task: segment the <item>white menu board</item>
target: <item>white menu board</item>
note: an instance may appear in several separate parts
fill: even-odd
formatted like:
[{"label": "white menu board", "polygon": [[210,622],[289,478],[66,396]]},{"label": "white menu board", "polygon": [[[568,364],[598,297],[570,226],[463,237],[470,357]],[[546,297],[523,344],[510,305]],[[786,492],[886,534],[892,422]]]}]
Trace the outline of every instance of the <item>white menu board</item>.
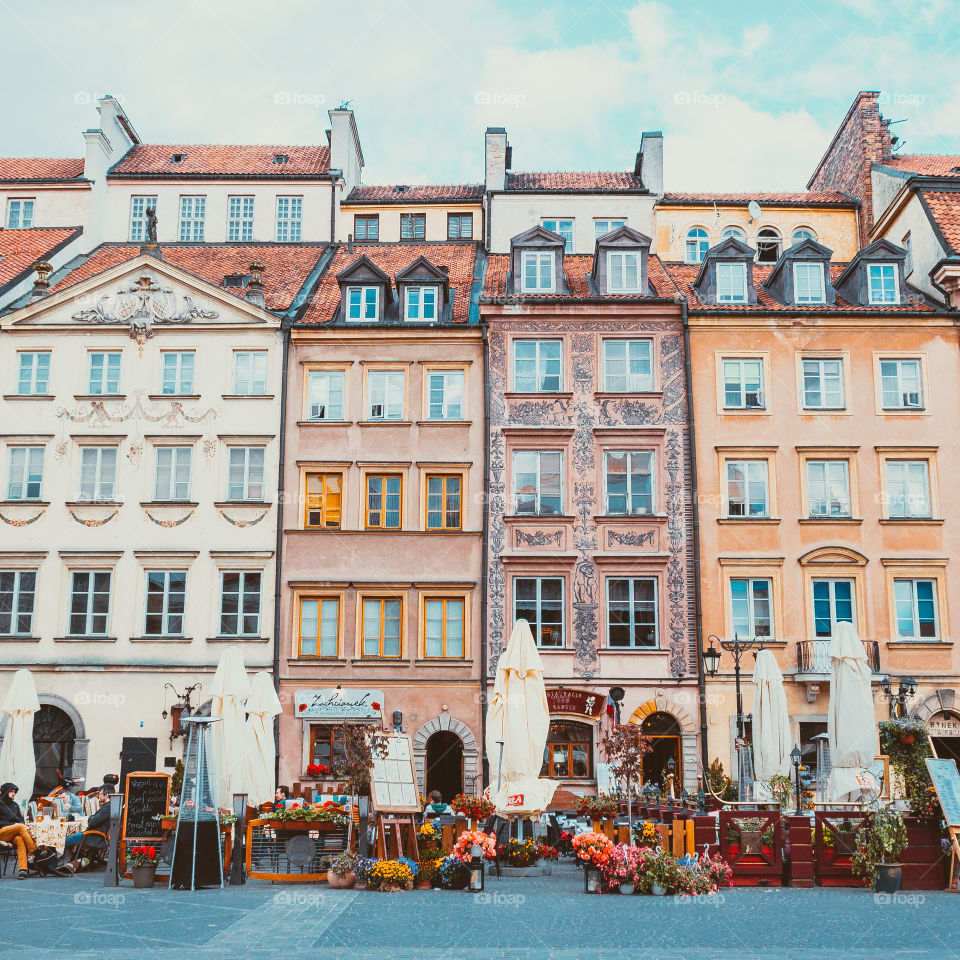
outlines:
[{"label": "white menu board", "polygon": [[405,734],[393,734],[387,738],[387,751],[384,757],[375,756],[371,779],[371,796],[373,809],[379,812],[406,813],[420,812],[421,808],[413,758],[412,744],[409,736]]}]

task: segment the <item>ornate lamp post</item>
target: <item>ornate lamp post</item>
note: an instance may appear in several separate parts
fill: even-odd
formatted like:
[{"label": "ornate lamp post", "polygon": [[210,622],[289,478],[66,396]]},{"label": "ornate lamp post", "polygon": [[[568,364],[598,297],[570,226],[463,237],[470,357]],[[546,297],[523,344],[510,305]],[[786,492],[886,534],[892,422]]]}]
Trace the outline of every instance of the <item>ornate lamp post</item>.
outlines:
[{"label": "ornate lamp post", "polygon": [[758,652],[763,649],[764,638],[757,636],[749,640],[742,640],[735,634],[733,641],[723,640],[714,635],[709,635],[710,646],[703,654],[704,666],[708,675],[715,676],[718,670],[721,657],[720,651],[714,647],[714,641],[719,645],[721,649],[733,655],[734,663],[737,715],[737,735],[741,740],[744,736],[744,720],[742,696],[740,677],[740,661],[743,654],[752,649],[755,644],[759,644]]},{"label": "ornate lamp post", "polygon": [[889,718],[903,718],[906,714],[906,704],[916,691],[918,685],[916,680],[911,677],[903,677],[899,678],[897,691],[894,693],[891,688],[891,682],[890,677],[886,675],[880,683],[881,690],[888,701]]},{"label": "ornate lamp post", "polygon": [[801,812],[801,797],[800,768],[801,752],[797,744],[791,751],[790,755],[793,765],[795,773],[796,809],[795,811],[798,816]]}]

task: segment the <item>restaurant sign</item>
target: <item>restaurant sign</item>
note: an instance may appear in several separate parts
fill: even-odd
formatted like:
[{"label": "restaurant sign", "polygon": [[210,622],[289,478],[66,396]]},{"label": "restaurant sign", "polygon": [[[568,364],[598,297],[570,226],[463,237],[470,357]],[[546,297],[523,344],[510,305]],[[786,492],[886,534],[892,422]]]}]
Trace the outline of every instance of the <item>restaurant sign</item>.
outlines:
[{"label": "restaurant sign", "polygon": [[550,715],[563,714],[580,716],[593,720],[597,720],[603,715],[606,702],[606,695],[595,691],[567,688],[546,690],[548,707]]},{"label": "restaurant sign", "polygon": [[950,715],[944,714],[928,721],[929,735],[936,737],[956,737],[960,736],[960,720]]},{"label": "restaurant sign", "polygon": [[375,720],[381,717],[383,698],[383,691],[374,689],[338,688],[298,690],[295,695],[295,715],[303,719],[324,719],[341,720],[346,719]]}]

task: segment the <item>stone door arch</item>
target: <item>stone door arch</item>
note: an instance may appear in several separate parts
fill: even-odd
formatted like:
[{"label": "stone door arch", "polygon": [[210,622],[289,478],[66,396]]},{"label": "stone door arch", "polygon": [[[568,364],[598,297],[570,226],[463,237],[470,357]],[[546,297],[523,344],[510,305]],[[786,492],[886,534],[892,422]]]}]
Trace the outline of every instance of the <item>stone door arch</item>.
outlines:
[{"label": "stone door arch", "polygon": [[421,794],[425,794],[426,786],[426,760],[427,742],[432,735],[440,731],[448,731],[458,736],[463,743],[463,769],[464,791],[469,794],[473,793],[479,771],[477,742],[468,726],[450,715],[447,711],[443,712],[420,727],[413,738],[413,746],[416,774]]}]

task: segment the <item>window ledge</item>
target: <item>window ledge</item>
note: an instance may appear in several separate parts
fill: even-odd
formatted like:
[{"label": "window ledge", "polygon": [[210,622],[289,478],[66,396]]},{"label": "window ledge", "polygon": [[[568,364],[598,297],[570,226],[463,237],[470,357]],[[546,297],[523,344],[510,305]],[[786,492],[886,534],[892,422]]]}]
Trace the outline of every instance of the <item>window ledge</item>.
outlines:
[{"label": "window ledge", "polygon": [[37,636],[10,634],[2,634],[0,637],[0,642],[24,642],[31,643],[40,642],[41,638]]},{"label": "window ledge", "polygon": [[206,638],[208,643],[264,643],[268,642],[269,638],[258,636],[232,635],[226,636],[215,636]]},{"label": "window ledge", "polygon": [[721,413],[725,415],[735,415],[746,414],[750,415],[763,414],[768,414],[772,413],[771,409],[766,407],[721,407]]},{"label": "window ledge", "polygon": [[433,666],[437,667],[458,668],[468,667],[473,665],[472,659],[468,658],[433,658],[423,657],[418,658],[414,661],[415,665]]},{"label": "window ledge", "polygon": [[341,657],[334,658],[330,657],[310,656],[304,656],[293,658],[287,658],[288,665],[301,665],[305,666],[328,665],[345,665],[350,661]]},{"label": "window ledge", "polygon": [[649,654],[667,655],[669,650],[658,647],[613,647],[605,646],[597,651],[599,655]]},{"label": "window ledge", "polygon": [[24,498],[23,499],[5,500],[0,501],[0,507],[16,507],[20,506],[29,507],[50,507],[50,501],[46,501]]},{"label": "window ledge", "polygon": [[274,394],[254,394],[221,394],[221,398],[225,400],[242,399],[274,400],[275,396]]},{"label": "window ledge", "polygon": [[635,391],[631,392],[627,391],[622,392],[612,391],[595,391],[593,395],[597,400],[626,398],[635,399],[648,398],[652,400],[657,400],[662,399],[663,391],[650,390],[648,391]]},{"label": "window ledge", "polygon": [[255,500],[227,500],[214,502],[214,507],[219,508],[231,508],[244,507],[267,508],[274,506],[272,502],[263,500],[259,501]]},{"label": "window ledge", "polygon": [[116,643],[118,638],[113,636],[89,635],[67,635],[69,636],[53,637],[54,642],[85,642],[108,643]]},{"label": "window ledge", "polygon": [[185,508],[183,507],[195,508],[199,506],[199,501],[163,500],[156,500],[154,501],[141,501],[139,505],[143,508],[176,507]]},{"label": "window ledge", "polygon": [[407,420],[361,420],[358,425],[363,426],[387,427],[391,426],[409,426],[413,425],[413,421]]},{"label": "window ledge", "polygon": [[879,520],[880,525],[903,525],[910,524],[933,525],[943,525],[944,518],[922,517],[884,517]]},{"label": "window ledge", "polygon": [[859,525],[863,523],[863,518],[847,517],[801,517],[797,521],[802,524],[836,524]]},{"label": "window ledge", "polygon": [[649,514],[602,514],[594,515],[594,520],[598,522],[633,523],[644,523],[665,521],[669,518],[663,513],[651,513]]},{"label": "window ledge", "polygon": [[441,427],[466,426],[472,425],[473,421],[461,419],[429,419],[416,421],[417,426],[437,426]]},{"label": "window ledge", "polygon": [[176,400],[198,400],[202,396],[199,394],[150,394],[147,398],[153,401]]},{"label": "window ledge", "polygon": [[772,518],[768,517],[764,518],[752,517],[718,517],[716,523],[733,525],[744,524],[752,524],[777,525],[781,523],[781,518]]},{"label": "window ledge", "polygon": [[913,648],[930,649],[949,648],[953,646],[953,641],[949,640],[922,639],[920,640],[897,639],[899,640],[888,640],[885,645],[888,647],[903,648]]},{"label": "window ledge", "polygon": [[123,507],[123,501],[88,500],[82,501],[69,501],[65,502],[65,506],[69,508],[86,507]]},{"label": "window ledge", "polygon": [[296,422],[298,427],[338,427],[351,426],[355,421],[324,419],[312,419],[302,420]]},{"label": "window ledge", "polygon": [[546,400],[559,399],[572,399],[573,395],[572,391],[536,391],[532,392],[510,391],[505,391],[503,395],[505,399],[514,399],[535,400],[542,399]]},{"label": "window ledge", "polygon": [[553,521],[573,521],[577,518],[571,514],[505,514],[503,519],[510,520],[523,520],[537,523],[541,523]]},{"label": "window ledge", "polygon": [[135,643],[145,643],[154,642],[166,644],[176,643],[185,644],[193,642],[193,638],[180,635],[146,635],[142,636],[130,636],[129,641]]},{"label": "window ledge", "polygon": [[33,400],[48,401],[52,401],[56,399],[54,395],[48,394],[8,394],[3,396],[3,399],[7,401],[28,401]]},{"label": "window ledge", "polygon": [[101,394],[75,394],[73,398],[77,401],[91,401],[114,400],[123,401],[127,399],[126,394],[116,394],[105,393]]},{"label": "window ledge", "polygon": [[353,657],[351,662],[358,664],[375,664],[377,663],[386,665],[409,664],[410,662],[409,657],[397,656],[399,657],[375,656],[361,656]]}]

